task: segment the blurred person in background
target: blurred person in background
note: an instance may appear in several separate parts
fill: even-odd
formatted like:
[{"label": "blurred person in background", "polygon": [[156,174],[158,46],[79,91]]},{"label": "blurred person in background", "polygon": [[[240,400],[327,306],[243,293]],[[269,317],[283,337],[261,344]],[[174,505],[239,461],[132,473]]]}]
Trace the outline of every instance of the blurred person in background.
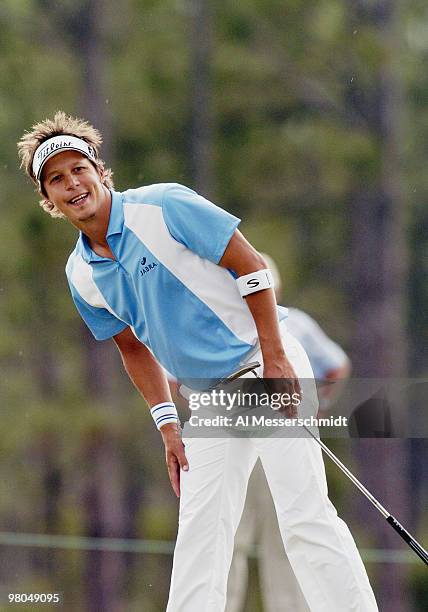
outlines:
[{"label": "blurred person in background", "polygon": [[[308,606],[284,549],[278,525],[278,520],[269,487],[261,464],[258,460],[249,481],[243,514],[235,538],[235,548],[228,583],[226,612],[244,612],[248,586],[248,561],[256,543],[257,546],[258,566],[263,604],[265,612],[311,612]],[[350,361],[341,347],[329,338],[312,317],[297,308],[288,308],[287,329],[300,341],[308,356],[317,382],[328,382],[318,389],[320,404],[320,412],[325,411],[338,396],[341,387],[340,383],[349,377],[351,369]],[[282,301],[282,280],[276,263],[268,254],[261,253],[273,274],[275,285],[275,292],[278,303]]]},{"label": "blurred person in background", "polygon": [[[79,232],[78,242],[67,263],[66,272],[75,306],[97,340],[114,339],[129,377],[150,406],[152,417],[162,436],[171,484],[180,501],[178,532],[167,612],[222,612],[226,604],[227,579],[233,552],[233,538],[241,516],[248,479],[258,457],[262,460],[278,512],[282,537],[305,597],[312,611],[343,612],[346,608],[360,612],[375,612],[378,608],[353,537],[328,498],[325,471],[320,448],[312,438],[253,438],[183,436],[164,369],[181,382],[224,379],[250,361],[259,360],[258,374],[272,380],[285,395],[302,397],[300,407],[316,412],[318,403],[312,370],[304,349],[285,327],[286,310],[276,305],[271,274],[264,259],[237,230],[240,220],[188,188],[176,183],[150,185],[118,192],[113,189],[112,174],[98,155],[102,137],[92,125],[61,113],[37,124],[18,142],[21,163],[42,197],[41,205],[51,216],[66,218]],[[285,416],[295,416],[285,405],[281,407]],[[308,383],[302,395],[300,381]]]}]

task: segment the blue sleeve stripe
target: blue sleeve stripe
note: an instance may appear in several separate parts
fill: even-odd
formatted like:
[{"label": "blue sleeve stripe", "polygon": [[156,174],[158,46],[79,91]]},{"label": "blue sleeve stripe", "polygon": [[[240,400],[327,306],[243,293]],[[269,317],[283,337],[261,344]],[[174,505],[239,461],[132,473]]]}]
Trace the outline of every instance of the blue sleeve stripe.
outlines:
[{"label": "blue sleeve stripe", "polygon": [[158,405],[156,408],[152,409],[154,408],[151,409],[152,414],[153,414],[159,410],[168,407],[175,407],[175,405],[173,403],[169,402]]},{"label": "blue sleeve stripe", "polygon": [[165,415],[156,419],[156,425],[167,419],[175,418],[173,419],[177,421],[178,421],[178,418],[176,414],[172,413],[171,414]]}]

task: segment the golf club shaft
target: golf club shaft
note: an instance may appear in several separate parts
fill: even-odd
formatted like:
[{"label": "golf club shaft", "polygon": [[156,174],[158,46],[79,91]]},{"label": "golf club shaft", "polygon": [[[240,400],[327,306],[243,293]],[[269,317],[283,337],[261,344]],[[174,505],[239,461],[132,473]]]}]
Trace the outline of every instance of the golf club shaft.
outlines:
[{"label": "golf club shaft", "polygon": [[[335,455],[307,426],[303,425],[303,427],[310,436],[317,442],[324,452],[354,484],[363,494],[377,509],[400,536],[421,559],[424,563],[428,565],[428,553],[415,539],[399,522],[396,518],[387,511],[383,506]],[[263,380],[253,368],[253,372],[257,379]]]},{"label": "golf club shaft", "polygon": [[342,471],[378,510],[383,515],[387,521],[402,538],[422,560],[428,565],[428,553],[403,526],[399,522],[396,518],[387,511],[382,505],[334,454],[309,428],[304,425],[302,426],[321,447],[322,449],[328,456]]},{"label": "golf club shaft", "polygon": [[329,457],[369,500],[379,511],[386,519],[391,515],[382,505],[351,472],[336,456],[307,426],[303,425],[303,427],[316,442],[320,445],[322,449]]}]

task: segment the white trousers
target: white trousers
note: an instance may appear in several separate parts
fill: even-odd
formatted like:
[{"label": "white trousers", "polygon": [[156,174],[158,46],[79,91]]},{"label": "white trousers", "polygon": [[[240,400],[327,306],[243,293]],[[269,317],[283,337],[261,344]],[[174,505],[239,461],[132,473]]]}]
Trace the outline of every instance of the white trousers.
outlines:
[{"label": "white trousers", "polygon": [[309,612],[309,609],[284,548],[278,525],[277,517],[272,498],[261,463],[257,461],[249,481],[244,509],[238,529],[235,535],[234,550],[228,581],[226,612],[245,612],[249,575],[249,558],[256,543],[258,548],[257,566],[264,612]]},{"label": "white trousers", "polygon": [[[303,436],[296,438],[278,437],[256,438],[188,438],[183,435],[189,466],[189,472],[181,472],[181,490],[178,533],[175,551],[167,612],[225,612],[227,580],[233,552],[235,534],[242,514],[249,477],[259,456],[273,497],[282,539],[293,569],[309,608],[313,612],[373,612],[378,610],[366,572],[353,539],[346,525],[339,517],[328,497],[326,477],[320,448],[314,439]],[[306,353],[296,339],[282,327],[282,337],[286,353],[300,379],[314,378]],[[314,397],[305,399],[314,402],[316,393],[314,384]],[[261,355],[255,355],[251,360],[261,360]]]}]

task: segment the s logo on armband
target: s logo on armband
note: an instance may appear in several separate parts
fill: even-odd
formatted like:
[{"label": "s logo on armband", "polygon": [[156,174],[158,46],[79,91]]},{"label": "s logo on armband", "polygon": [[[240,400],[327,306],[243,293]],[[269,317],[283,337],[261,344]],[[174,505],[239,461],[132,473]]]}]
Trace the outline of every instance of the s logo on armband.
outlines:
[{"label": "s logo on armband", "polygon": [[264,269],[248,274],[244,275],[236,279],[241,296],[244,297],[250,294],[266,289],[274,288],[274,282],[272,272],[268,269]]}]

